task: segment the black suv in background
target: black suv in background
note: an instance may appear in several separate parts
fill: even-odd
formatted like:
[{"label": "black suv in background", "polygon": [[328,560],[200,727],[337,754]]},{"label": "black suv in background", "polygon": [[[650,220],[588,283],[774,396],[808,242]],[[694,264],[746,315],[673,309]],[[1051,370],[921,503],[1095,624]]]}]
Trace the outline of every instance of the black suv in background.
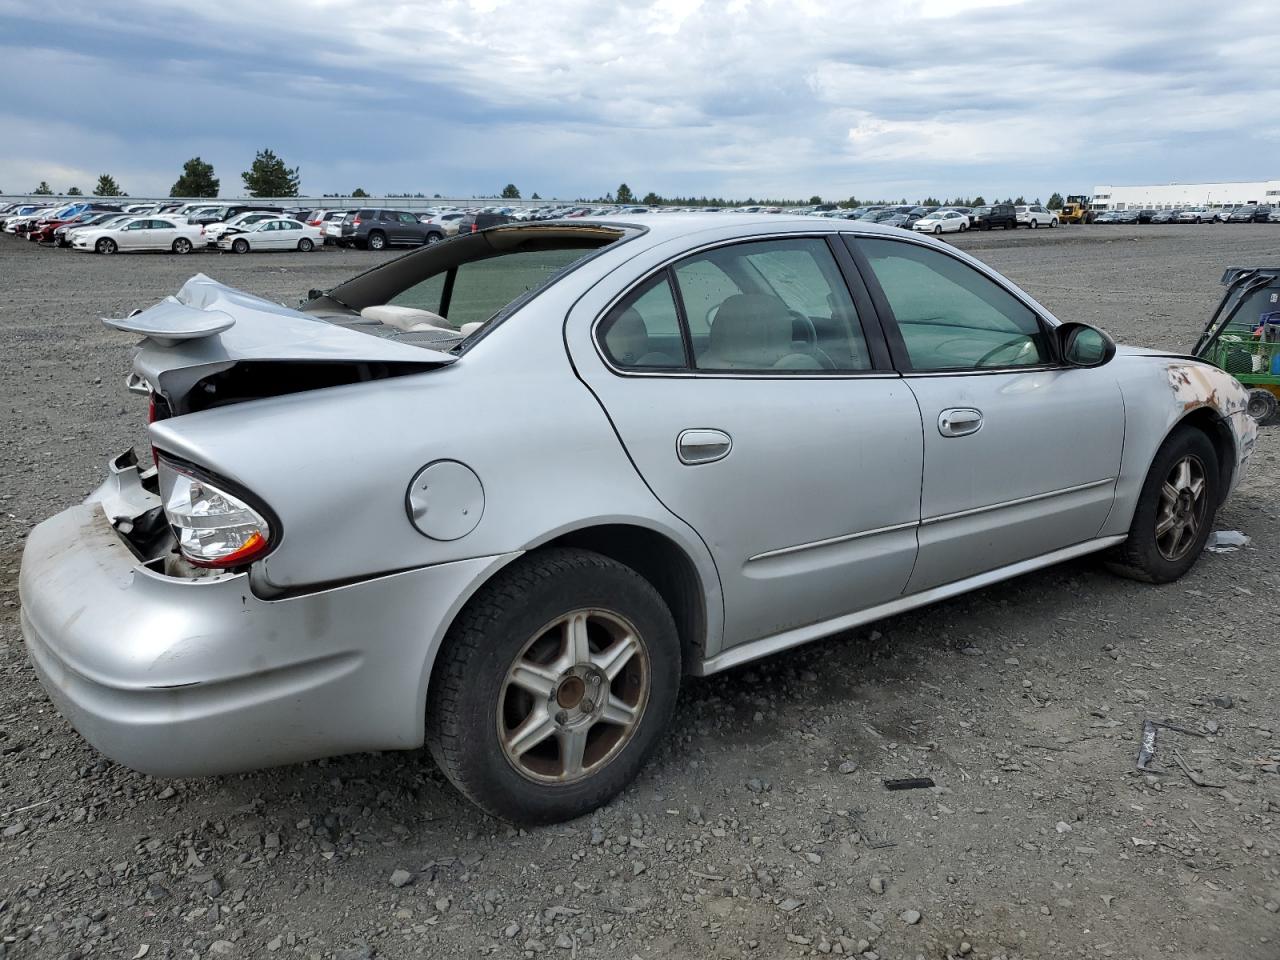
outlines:
[{"label": "black suv in background", "polygon": [[1012,204],[999,203],[976,207],[971,217],[971,229],[991,230],[995,227],[1002,227],[1006,229],[1017,229],[1017,223],[1016,211]]},{"label": "black suv in background", "polygon": [[439,225],[420,222],[414,214],[401,210],[374,208],[363,208],[346,214],[342,223],[339,244],[345,246],[354,245],[372,250],[380,250],[393,245],[418,246],[439,242],[445,238],[443,230]]}]

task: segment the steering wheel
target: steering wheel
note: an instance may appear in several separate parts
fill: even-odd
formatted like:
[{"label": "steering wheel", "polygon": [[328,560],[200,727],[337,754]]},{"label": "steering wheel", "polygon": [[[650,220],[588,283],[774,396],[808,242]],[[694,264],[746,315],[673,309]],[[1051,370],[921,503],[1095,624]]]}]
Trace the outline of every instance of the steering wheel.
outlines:
[{"label": "steering wheel", "polygon": [[792,327],[794,334],[795,326],[795,322],[798,321],[805,333],[805,339],[808,346],[812,348],[816,347],[818,338],[816,328],[811,318],[795,310],[787,310],[793,322]]},{"label": "steering wheel", "polygon": [[1033,345],[1033,341],[1025,335],[1020,335],[1004,342],[984,354],[976,361],[975,366],[980,367],[985,366],[987,360],[998,354],[1002,351],[1015,346],[1020,348],[1018,354],[1026,353]]}]

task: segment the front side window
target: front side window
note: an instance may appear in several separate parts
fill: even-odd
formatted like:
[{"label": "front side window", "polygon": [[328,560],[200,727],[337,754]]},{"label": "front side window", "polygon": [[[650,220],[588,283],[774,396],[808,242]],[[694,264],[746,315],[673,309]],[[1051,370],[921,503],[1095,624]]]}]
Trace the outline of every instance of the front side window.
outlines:
[{"label": "front side window", "polygon": [[1047,338],[1034,312],[1000,285],[956,258],[914,243],[864,238],[857,241],[887,299],[904,342],[911,369],[918,371],[951,371],[1044,365],[1052,360]]},{"label": "front side window", "polygon": [[399,220],[401,223],[410,224],[418,224],[418,219],[411,214],[404,212],[398,214]]}]

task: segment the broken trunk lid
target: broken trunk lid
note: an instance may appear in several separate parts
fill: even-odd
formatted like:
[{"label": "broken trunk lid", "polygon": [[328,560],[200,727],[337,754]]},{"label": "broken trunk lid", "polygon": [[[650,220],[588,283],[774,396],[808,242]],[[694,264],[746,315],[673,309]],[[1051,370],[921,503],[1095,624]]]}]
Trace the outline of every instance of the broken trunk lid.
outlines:
[{"label": "broken trunk lid", "polygon": [[[294,365],[308,366],[315,372],[360,366],[362,370],[354,379],[380,379],[385,376],[421,372],[455,363],[455,355],[378,337],[322,320],[229,287],[198,273],[176,295],[126,318],[103,321],[112,328],[144,336],[133,362],[134,374],[167,399],[174,414],[191,407],[183,401],[199,383],[237,368],[258,370],[253,379],[279,379],[282,371]],[[280,389],[254,389],[236,399],[242,400],[298,390],[298,384],[280,385]],[[324,387],[329,377],[308,375],[303,390]],[[350,381],[352,375],[339,371],[330,385]]]},{"label": "broken trunk lid", "polygon": [[199,273],[185,284],[177,295],[122,319],[103,319],[106,326],[145,336],[134,362],[135,372],[154,385],[163,372],[203,364],[226,364],[244,360],[264,361],[410,363],[426,368],[451,364],[458,358],[446,353],[370,335],[351,328],[343,327],[229,287]]}]

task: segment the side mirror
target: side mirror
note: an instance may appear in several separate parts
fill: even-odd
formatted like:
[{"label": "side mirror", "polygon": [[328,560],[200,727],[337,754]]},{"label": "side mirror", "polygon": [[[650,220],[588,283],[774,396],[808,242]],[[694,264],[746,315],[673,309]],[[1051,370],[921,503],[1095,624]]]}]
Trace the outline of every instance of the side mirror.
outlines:
[{"label": "side mirror", "polygon": [[308,291],[307,297],[307,301],[310,301],[318,299],[324,295],[324,291],[318,288],[313,288]]},{"label": "side mirror", "polygon": [[1069,366],[1084,368],[1098,367],[1107,363],[1115,356],[1116,344],[1105,332],[1087,324],[1076,322],[1068,322],[1057,327],[1055,333],[1061,358]]}]

